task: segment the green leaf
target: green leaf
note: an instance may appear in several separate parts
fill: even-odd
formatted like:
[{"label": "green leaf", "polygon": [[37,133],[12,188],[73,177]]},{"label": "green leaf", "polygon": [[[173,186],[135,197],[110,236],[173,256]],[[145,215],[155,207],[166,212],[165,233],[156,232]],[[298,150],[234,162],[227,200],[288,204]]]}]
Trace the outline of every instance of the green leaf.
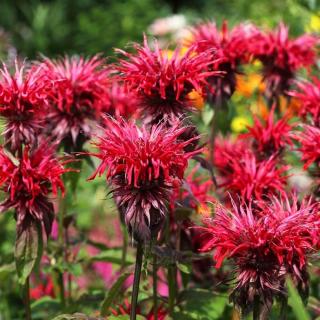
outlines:
[{"label": "green leaf", "polygon": [[192,272],[192,266],[190,264],[186,264],[178,263],[177,264],[178,269],[184,273],[189,274]]},{"label": "green leaf", "polygon": [[5,280],[9,275],[15,272],[16,272],[16,268],[14,263],[9,263],[11,264],[8,264],[0,266],[0,280],[1,282]]},{"label": "green leaf", "polygon": [[110,307],[112,303],[119,294],[121,290],[123,284],[128,277],[131,273],[127,272],[126,272],[122,274],[111,288],[107,294],[103,302],[102,303],[100,311],[101,311],[101,316],[105,316],[108,314]]},{"label": "green leaf", "polygon": [[[95,256],[90,258],[90,261],[100,261],[109,262],[120,265],[122,264],[122,249],[111,249],[104,251]],[[127,254],[126,261],[126,265],[130,265],[134,263],[134,259],[132,256],[128,255]]]},{"label": "green leaf", "polygon": [[287,280],[287,284],[289,296],[289,304],[292,308],[293,312],[295,315],[297,320],[311,320],[311,318],[308,313],[302,301],[300,296],[297,291],[291,279],[289,277]]},{"label": "green leaf", "polygon": [[185,301],[185,305],[183,309],[184,314],[188,314],[190,319],[192,319],[194,314],[197,315],[196,319],[207,320],[221,319],[223,313],[228,303],[228,297],[225,295],[218,295],[209,290],[199,289],[192,289],[184,292],[183,296]]},{"label": "green leaf", "polygon": [[26,228],[18,231],[16,240],[15,249],[15,256],[16,268],[19,280],[19,282],[23,285],[25,284],[26,280],[32,271],[35,266],[39,263],[42,253],[43,248],[42,233],[41,226],[35,222],[31,222]]},{"label": "green leaf", "polygon": [[53,320],[99,320],[102,318],[98,318],[90,317],[84,314],[80,313],[75,313],[73,314],[66,314],[60,315],[54,318]]}]

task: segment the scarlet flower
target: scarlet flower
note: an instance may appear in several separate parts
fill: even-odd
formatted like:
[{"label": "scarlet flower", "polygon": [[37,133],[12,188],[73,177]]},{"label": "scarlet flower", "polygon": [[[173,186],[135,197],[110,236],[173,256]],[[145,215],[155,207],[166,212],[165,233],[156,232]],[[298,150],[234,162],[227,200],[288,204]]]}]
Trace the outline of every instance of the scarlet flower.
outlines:
[{"label": "scarlet flower", "polygon": [[212,54],[211,50],[203,52],[199,54],[195,54],[195,47],[191,47],[185,54],[181,54],[180,49],[176,49],[171,57],[158,47],[158,42],[154,42],[154,50],[150,49],[145,36],[143,46],[136,44],[134,46],[136,53],[131,53],[118,49],[117,52],[121,53],[126,59],[120,59],[119,64],[116,68],[120,73],[121,78],[130,91],[136,92],[139,106],[148,123],[156,124],[163,119],[173,115],[179,117],[189,111],[194,109],[193,99],[188,95],[194,90],[200,93],[204,93],[203,89],[205,85],[208,76],[212,76],[217,74],[217,72],[208,72],[208,65],[212,63]]},{"label": "scarlet flower", "polygon": [[318,43],[318,39],[314,36],[306,34],[295,39],[289,39],[288,27],[281,23],[275,31],[261,32],[259,36],[256,37],[250,49],[254,56],[262,62],[264,68],[263,73],[267,86],[266,92],[269,98],[286,92],[290,87],[295,77],[296,72],[302,68],[312,66],[316,60],[316,44]]},{"label": "scarlet flower", "polygon": [[48,135],[55,140],[62,141],[67,145],[80,149],[83,143],[91,136],[93,123],[100,119],[101,111],[109,105],[108,95],[107,91],[109,72],[105,66],[105,60],[97,55],[87,59],[75,56],[67,57],[56,60],[45,59],[41,65],[44,72],[53,83],[53,88],[50,97],[52,106],[48,115],[46,114]]},{"label": "scarlet flower", "polygon": [[259,158],[265,159],[273,155],[275,156],[280,154],[283,149],[287,146],[291,146],[293,145],[290,134],[292,127],[288,122],[288,118],[286,116],[281,118],[277,122],[274,118],[274,107],[269,113],[268,118],[264,121],[260,120],[257,116],[254,116],[254,124],[252,127],[248,127],[248,133],[241,135],[241,138],[246,138],[252,139],[253,147],[257,154]]},{"label": "scarlet flower", "polygon": [[225,138],[221,136],[216,136],[215,143],[213,153],[213,160],[214,166],[222,176],[227,175],[233,173],[233,167],[231,163],[232,159],[239,159],[243,158],[244,154],[248,153],[253,154],[247,143],[243,140],[237,139],[233,141],[230,137]]},{"label": "scarlet flower", "polygon": [[320,129],[316,127],[309,125],[304,125],[303,128],[304,130],[294,135],[295,139],[300,142],[301,145],[299,149],[302,154],[302,160],[305,164],[304,165],[304,169],[307,169],[312,163],[316,163],[318,167],[320,160]]},{"label": "scarlet flower", "polygon": [[[111,309],[112,314],[116,316],[123,315],[130,315],[131,310],[131,306],[127,299],[125,299],[123,305],[118,305],[117,310],[113,309]],[[164,320],[167,318],[168,312],[164,307],[163,305],[160,305],[157,310],[157,319],[160,320]],[[146,316],[142,316],[140,308],[138,306],[136,314],[142,317],[147,320],[154,320],[154,312],[153,308],[150,310]]]},{"label": "scarlet flower", "polygon": [[286,172],[289,166],[282,165],[277,167],[277,160],[273,157],[262,161],[258,161],[255,155],[249,153],[245,153],[242,158],[236,158],[230,159],[230,174],[225,176],[224,181],[221,185],[233,195],[240,195],[243,202],[248,202],[255,199],[262,200],[279,192],[283,194],[285,193],[285,189],[287,177]]},{"label": "scarlet flower", "polygon": [[176,188],[173,192],[171,198],[172,207],[175,207],[176,202],[185,207],[191,208],[195,210],[199,213],[204,215],[208,215],[209,211],[208,204],[210,202],[214,202],[215,198],[209,193],[213,187],[213,181],[202,175],[197,173],[199,172],[199,165],[196,165],[186,177],[185,180],[186,188]]},{"label": "scarlet flower", "polygon": [[106,171],[107,180],[113,185],[113,195],[129,230],[137,240],[148,241],[152,235],[156,235],[162,225],[166,211],[166,205],[169,199],[170,190],[180,184],[190,157],[199,152],[199,149],[189,153],[183,149],[199,137],[182,142],[178,137],[187,129],[176,124],[172,127],[166,129],[164,124],[154,126],[148,131],[144,125],[140,130],[135,123],[127,123],[121,120],[106,119],[106,128],[96,144],[100,152],[95,155],[102,161],[91,178],[92,180],[97,175],[101,176]]},{"label": "scarlet flower", "polygon": [[46,275],[47,276],[41,276],[41,278],[38,284],[37,285],[30,288],[30,298],[36,300],[37,300],[46,296],[49,296],[53,298],[55,297],[54,287],[52,279],[50,276]]},{"label": "scarlet flower", "polygon": [[297,98],[300,102],[299,115],[305,120],[309,116],[311,116],[311,120],[314,125],[320,126],[320,79],[313,77],[311,82],[307,81],[299,82],[297,84],[297,90],[294,90],[288,93],[290,95]]},{"label": "scarlet flower", "polygon": [[236,280],[236,285],[231,295],[232,300],[243,309],[249,311],[256,296],[264,303],[271,307],[274,297],[278,297],[285,293],[284,285],[286,276],[290,274],[296,282],[300,282],[299,288],[307,288],[307,273],[306,269],[308,257],[315,251],[319,234],[319,218],[314,203],[304,201],[300,204],[294,195],[291,202],[286,195],[283,199],[271,198],[271,203],[258,215],[254,214],[250,205],[238,206],[234,203],[230,211],[221,205],[217,205],[214,218],[204,220],[203,235],[203,243],[201,251],[207,251],[214,250],[214,259],[219,269],[225,259],[231,259],[237,273]]},{"label": "scarlet flower", "polygon": [[48,105],[48,93],[49,85],[45,75],[41,73],[41,69],[34,66],[28,68],[24,63],[20,66],[16,60],[15,65],[15,73],[11,75],[4,63],[0,71],[0,115],[6,120],[6,125],[4,133],[5,137],[5,142],[10,148],[13,153],[20,149],[22,144],[29,145],[33,145],[39,132],[43,125],[42,120],[42,115]]},{"label": "scarlet flower", "polygon": [[127,90],[125,86],[117,81],[114,80],[108,89],[109,104],[104,111],[109,115],[118,118],[122,117],[126,119],[133,117],[137,114],[137,107],[138,103],[137,98],[135,94]]},{"label": "scarlet flower", "polygon": [[191,41],[187,41],[187,45],[194,44],[198,45],[196,49],[198,53],[204,52],[211,48],[215,49],[215,54],[211,66],[212,70],[220,71],[224,72],[222,77],[210,77],[208,81],[209,83],[209,99],[219,106],[230,98],[234,92],[236,87],[236,74],[239,73],[239,69],[240,65],[248,62],[250,58],[248,47],[249,43],[258,31],[252,24],[240,24],[229,31],[227,21],[224,21],[220,32],[215,22],[202,23],[194,27],[191,31]]},{"label": "scarlet flower", "polygon": [[64,193],[64,185],[61,176],[68,170],[63,167],[63,163],[55,157],[54,146],[49,146],[44,142],[36,149],[31,149],[26,145],[21,159],[14,159],[6,154],[3,148],[0,149],[0,185],[3,191],[8,194],[7,198],[0,204],[0,211],[6,211],[11,208],[15,209],[18,231],[23,230],[33,221],[40,222],[45,228],[47,236],[50,234],[54,216],[54,212],[53,205],[48,197],[51,192],[56,196],[59,189]]}]

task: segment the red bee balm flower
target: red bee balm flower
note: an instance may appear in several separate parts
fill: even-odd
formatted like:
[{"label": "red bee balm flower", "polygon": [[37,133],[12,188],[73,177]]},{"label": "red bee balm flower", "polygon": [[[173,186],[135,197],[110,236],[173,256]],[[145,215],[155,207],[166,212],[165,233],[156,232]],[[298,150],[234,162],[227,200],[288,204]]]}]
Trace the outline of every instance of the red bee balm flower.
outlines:
[{"label": "red bee balm flower", "polygon": [[214,48],[215,49],[211,69],[218,71],[223,71],[223,77],[209,77],[209,98],[218,106],[231,97],[235,90],[236,84],[236,73],[238,73],[240,65],[248,62],[250,57],[248,47],[249,41],[258,33],[257,28],[250,24],[241,24],[235,27],[231,30],[228,30],[227,22],[225,21],[222,26],[222,31],[219,30],[214,22],[200,24],[191,30],[191,40],[187,41],[187,45],[196,44],[198,53]]},{"label": "red bee balm flower", "polygon": [[316,247],[319,231],[319,218],[314,206],[309,202],[298,203],[294,196],[291,204],[287,197],[282,200],[272,199],[271,204],[266,207],[260,216],[255,215],[250,206],[237,207],[234,203],[231,211],[222,206],[216,206],[215,217],[204,221],[205,226],[200,229],[204,230],[202,251],[215,250],[214,259],[217,263],[215,267],[219,268],[225,259],[231,259],[236,268],[237,275],[235,288],[231,296],[234,302],[245,311],[249,311],[252,306],[255,297],[270,306],[273,301],[273,297],[278,297],[285,293],[285,278],[289,274],[306,288],[307,284],[307,274],[306,267],[308,256],[313,253]]},{"label": "red bee balm flower", "polygon": [[267,94],[270,97],[285,93],[290,87],[295,77],[295,74],[300,68],[312,66],[316,61],[316,44],[318,43],[318,39],[314,36],[310,35],[304,35],[294,39],[289,39],[288,27],[281,23],[274,32],[259,33],[261,34],[252,43],[251,51],[255,57],[261,61],[264,67],[263,73],[267,86]]},{"label": "red bee balm flower", "polygon": [[135,94],[127,90],[124,85],[116,81],[113,81],[108,90],[109,100],[110,104],[104,110],[107,114],[117,118],[124,117],[122,118],[128,119],[135,116],[137,112],[137,105],[138,103]]},{"label": "red bee balm flower", "polygon": [[285,193],[285,188],[287,177],[285,174],[289,166],[280,165],[278,168],[276,159],[272,157],[267,160],[259,162],[253,154],[246,153],[242,158],[238,158],[230,159],[230,166],[232,169],[230,174],[224,177],[226,181],[221,185],[233,195],[240,195],[244,202],[248,202],[255,199],[262,200],[275,194],[279,193]]},{"label": "red bee balm flower", "polygon": [[118,49],[117,51],[124,55],[127,59],[120,60],[116,69],[120,72],[120,76],[129,89],[137,93],[139,106],[143,111],[148,121],[152,123],[157,123],[168,116],[180,116],[194,108],[194,103],[189,94],[195,91],[202,95],[207,76],[218,74],[215,72],[207,72],[208,65],[212,63],[212,50],[203,52],[199,54],[195,54],[195,49],[193,46],[183,55],[178,47],[171,57],[159,48],[158,43],[154,41],[155,51],[151,50],[145,37],[143,46],[135,44],[136,53],[132,54]]},{"label": "red bee balm flower", "polygon": [[298,90],[289,92],[289,96],[290,95],[299,99],[300,103],[299,115],[305,120],[309,114],[313,124],[319,127],[320,125],[320,81],[317,77],[313,77],[311,82],[306,81],[302,82],[298,82],[297,87],[298,85]]},{"label": "red bee balm flower", "polygon": [[253,143],[253,147],[257,153],[259,158],[266,159],[273,155],[278,155],[287,145],[292,146],[293,144],[290,136],[290,132],[292,128],[292,126],[288,124],[288,120],[286,116],[277,121],[274,120],[274,109],[272,109],[269,114],[267,120],[263,123],[258,117],[254,116],[254,127],[248,127],[249,132],[240,136],[243,138],[251,138]]},{"label": "red bee balm flower", "polygon": [[6,121],[6,127],[4,133],[6,142],[9,146],[12,152],[14,153],[21,148],[22,144],[26,144],[32,145],[35,141],[40,129],[42,128],[42,115],[48,104],[48,83],[44,74],[40,73],[41,69],[35,67],[27,68],[26,65],[19,66],[16,61],[15,68],[15,72],[12,76],[4,63],[0,73],[0,114]]},{"label": "red bee balm flower", "polygon": [[64,187],[61,175],[67,171],[59,161],[55,157],[54,148],[43,143],[36,149],[31,151],[29,147],[25,147],[21,161],[14,159],[6,154],[3,149],[0,149],[0,185],[3,191],[9,194],[0,207],[0,211],[6,211],[11,208],[16,209],[17,229],[22,230],[28,226],[30,222],[35,221],[40,222],[45,228],[48,237],[50,233],[54,216],[53,204],[49,201],[48,196],[51,192],[56,195],[59,189],[64,193]]},{"label": "red bee balm flower", "polygon": [[294,135],[294,138],[300,142],[301,146],[299,149],[301,151],[302,155],[302,160],[305,164],[304,165],[304,169],[307,169],[312,163],[316,163],[318,166],[320,163],[320,130],[319,128],[308,125],[303,125],[304,131],[298,133]]},{"label": "red bee balm flower", "polygon": [[187,152],[183,149],[192,142],[196,137],[187,141],[182,141],[177,138],[187,129],[183,127],[179,128],[178,124],[166,130],[164,124],[154,126],[148,131],[145,127],[139,128],[133,123],[106,119],[106,128],[103,135],[96,144],[100,151],[96,156],[101,159],[101,163],[91,178],[92,180],[97,174],[102,175],[107,169],[107,178],[113,186],[113,194],[122,215],[130,231],[137,240],[145,241],[156,235],[163,223],[170,190],[180,184],[187,166],[189,158],[201,150]]},{"label": "red bee balm flower", "polygon": [[58,60],[45,59],[42,65],[43,71],[53,83],[53,88],[51,94],[51,101],[52,107],[49,114],[46,117],[48,124],[48,135],[59,141],[63,140],[65,144],[75,146],[80,150],[82,145],[91,135],[92,128],[91,123],[97,121],[101,115],[101,111],[107,107],[109,103],[107,88],[108,82],[109,72],[104,66],[105,60],[97,56],[87,59],[80,57],[73,56]]}]

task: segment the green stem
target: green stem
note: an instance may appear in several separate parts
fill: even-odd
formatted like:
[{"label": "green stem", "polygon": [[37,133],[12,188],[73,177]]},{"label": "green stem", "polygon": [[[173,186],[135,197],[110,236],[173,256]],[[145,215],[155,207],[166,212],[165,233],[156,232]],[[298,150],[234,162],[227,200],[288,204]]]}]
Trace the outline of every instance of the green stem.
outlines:
[{"label": "green stem", "polygon": [[173,316],[175,303],[176,289],[176,275],[175,268],[173,265],[169,265],[168,268],[168,277],[169,295],[169,313],[172,319]]},{"label": "green stem", "polygon": [[64,281],[63,272],[59,271],[58,274],[59,293],[60,297],[60,301],[62,309],[64,309],[66,304],[65,297],[65,290]]},{"label": "green stem", "polygon": [[128,245],[128,233],[125,225],[123,224],[121,224],[122,230],[123,240],[122,253],[121,266],[121,270],[123,270],[126,266],[127,251]]},{"label": "green stem", "polygon": [[258,295],[255,295],[254,299],[253,310],[253,320],[259,320],[260,312],[260,300]]},{"label": "green stem", "polygon": [[278,319],[282,320],[286,320],[287,318],[287,313],[288,301],[288,297],[284,297],[281,302],[280,318]]},{"label": "green stem", "polygon": [[137,244],[136,261],[135,265],[134,278],[132,294],[131,299],[131,305],[130,320],[135,320],[136,318],[137,300],[138,302],[139,287],[141,274],[143,258],[143,249],[142,242],[138,242]]},{"label": "green stem", "polygon": [[[64,251],[66,250],[65,241],[64,229],[65,209],[65,203],[63,198],[61,194],[60,201],[60,205],[58,219],[59,219],[58,224],[58,241],[62,255],[63,262],[65,262],[65,256]],[[64,276],[64,272],[60,270],[58,270],[58,277],[59,291],[61,307],[65,309],[65,295]]]},{"label": "green stem", "polygon": [[158,302],[157,297],[158,293],[157,286],[157,256],[154,252],[153,255],[153,306],[154,320],[157,320],[158,318]]},{"label": "green stem", "polygon": [[32,318],[30,303],[30,278],[28,277],[24,286],[24,301],[26,317],[25,319],[27,320],[31,320]]}]

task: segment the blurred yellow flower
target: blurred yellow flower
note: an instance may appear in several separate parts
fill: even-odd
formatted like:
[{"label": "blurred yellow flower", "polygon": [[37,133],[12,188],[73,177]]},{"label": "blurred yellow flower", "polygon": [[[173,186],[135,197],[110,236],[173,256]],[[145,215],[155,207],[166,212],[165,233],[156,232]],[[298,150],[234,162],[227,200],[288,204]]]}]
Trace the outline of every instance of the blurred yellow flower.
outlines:
[{"label": "blurred yellow flower", "polygon": [[201,111],[202,110],[203,110],[205,103],[203,97],[201,93],[193,89],[189,94],[188,92],[188,98],[192,105],[197,109]]},{"label": "blurred yellow flower", "polygon": [[234,117],[231,123],[231,128],[233,132],[238,133],[242,132],[246,130],[246,127],[250,125],[250,122],[248,118],[243,116],[237,116],[235,117]]},{"label": "blurred yellow flower", "polygon": [[196,212],[201,215],[205,217],[209,217],[211,213],[211,211],[209,207],[205,204],[199,204],[196,209]]},{"label": "blurred yellow flower", "polygon": [[251,97],[256,91],[261,92],[259,93],[264,92],[265,88],[265,85],[262,80],[262,76],[261,75],[256,73],[251,73],[253,74],[245,75],[237,75],[236,82],[236,88],[237,92],[241,94],[245,97]]},{"label": "blurred yellow flower", "polygon": [[309,23],[305,28],[307,32],[320,32],[320,13],[315,14],[311,15]]},{"label": "blurred yellow flower", "polygon": [[298,99],[294,98],[287,99],[289,98],[282,96],[280,96],[280,110],[282,114],[286,113],[290,117],[292,117],[296,115],[301,105],[301,103]]},{"label": "blurred yellow flower", "polygon": [[258,96],[257,102],[255,104],[251,105],[251,112],[263,118],[263,119],[267,119],[267,118],[269,114],[269,109],[262,96]]}]

